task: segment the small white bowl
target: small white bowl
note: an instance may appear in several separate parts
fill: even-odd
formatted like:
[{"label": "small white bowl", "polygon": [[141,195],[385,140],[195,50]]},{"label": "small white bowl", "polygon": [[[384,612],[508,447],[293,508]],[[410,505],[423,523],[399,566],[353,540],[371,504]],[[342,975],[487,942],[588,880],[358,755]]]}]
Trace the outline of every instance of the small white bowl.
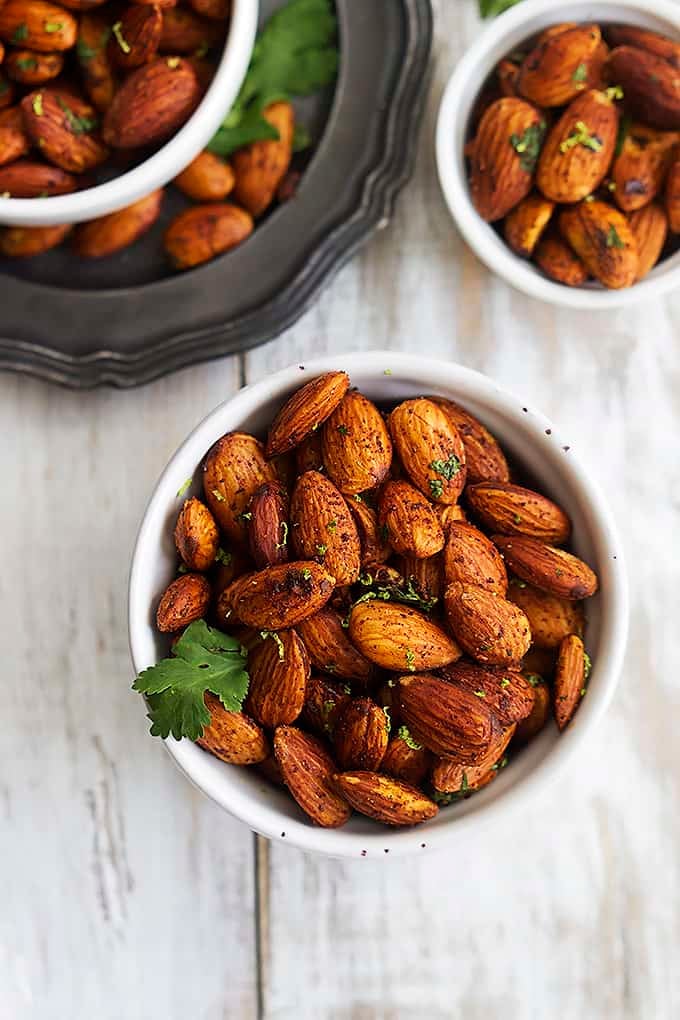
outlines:
[{"label": "small white bowl", "polygon": [[194,476],[190,493],[200,495],[201,464],[206,452],[217,439],[230,430],[243,429],[263,434],[281,404],[303,383],[324,371],[346,369],[355,385],[372,400],[390,402],[419,394],[438,393],[461,402],[490,428],[509,453],[530,467],[543,488],[563,505],[573,520],[573,548],[595,568],[600,578],[600,593],[588,602],[587,648],[594,662],[588,692],[569,728],[560,736],[552,723],[528,748],[517,755],[493,783],[469,799],[442,809],[436,818],[412,829],[388,829],[356,814],[341,830],[321,829],[309,823],[288,793],[271,786],[252,769],[227,765],[189,741],[166,740],[166,747],[182,771],[208,796],[259,833],[317,853],[341,857],[403,855],[445,846],[477,832],[482,824],[524,804],[528,797],[555,780],[561,769],[593,729],[606,710],[615,688],[625,649],[628,619],[626,578],[619,538],[599,487],[588,475],[568,442],[547,419],[483,375],[457,365],[391,351],[329,357],[287,369],[246,388],[220,406],[201,422],[171,459],[156,486],[142,522],[133,555],[129,589],[129,638],[136,673],[167,655],[168,641],[155,630],[154,615],[160,595],[175,574],[177,560],[171,533],[182,501],[176,494],[187,478]]},{"label": "small white bowl", "polygon": [[252,53],[257,28],[259,0],[233,0],[233,8],[225,48],[211,85],[194,113],[178,132],[149,158],[125,173],[96,186],[69,194],[44,198],[0,198],[0,225],[31,226],[81,222],[98,217],[128,205],[170,181],[206,146],[233,104],[245,76]]},{"label": "small white bowl", "polygon": [[640,282],[627,289],[608,290],[595,283],[581,288],[570,288],[549,280],[533,265],[515,255],[492,227],[481,219],[471,201],[463,151],[473,105],[484,83],[500,60],[549,25],[565,21],[634,24],[680,40],[680,5],[670,0],[654,0],[653,4],[639,0],[574,0],[564,3],[560,0],[524,0],[494,20],[466,52],[446,86],[439,110],[436,132],[436,156],[441,186],[450,211],[465,240],[481,260],[492,270],[516,288],[533,297],[565,307],[594,310],[620,307],[662,295],[680,285],[680,252],[660,263]]}]

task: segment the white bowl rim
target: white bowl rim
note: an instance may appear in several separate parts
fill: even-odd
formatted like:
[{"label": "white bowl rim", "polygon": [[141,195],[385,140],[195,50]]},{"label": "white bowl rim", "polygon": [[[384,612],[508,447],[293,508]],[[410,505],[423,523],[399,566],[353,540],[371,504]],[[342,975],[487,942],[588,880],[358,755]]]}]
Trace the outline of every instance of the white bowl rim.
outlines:
[{"label": "white bowl rim", "polygon": [[[226,796],[221,782],[202,772],[199,759],[190,760],[197,748],[188,741],[165,740],[165,746],[182,772],[213,801],[261,835],[310,851],[333,857],[361,857],[389,853],[395,857],[440,848],[465,838],[523,804],[560,774],[579,745],[598,725],[613,696],[623,664],[628,628],[628,586],[622,547],[613,518],[600,487],[581,464],[571,444],[546,417],[483,374],[457,364],[400,352],[379,351],[326,356],[305,362],[303,379],[341,368],[349,372],[407,375],[427,387],[436,378],[439,391],[449,391],[458,399],[486,399],[504,413],[526,423],[535,434],[536,443],[553,443],[570,450],[563,462],[566,479],[588,506],[607,556],[600,568],[601,586],[608,586],[607,612],[603,616],[599,655],[593,666],[590,690],[576,717],[544,760],[496,799],[465,816],[452,816],[450,824],[423,834],[422,828],[385,830],[378,826],[370,835],[316,827],[302,818],[298,821],[281,815],[275,807],[265,811],[242,790]],[[225,431],[220,426],[228,407],[233,417],[242,419],[265,401],[300,384],[300,365],[293,365],[244,388],[207,414],[173,455],[157,482],[142,520],[133,552],[129,581],[128,621],[130,650],[136,673],[150,664],[153,633],[147,621],[149,609],[138,596],[140,578],[145,569],[144,549],[150,538],[153,517],[177,496],[176,461],[191,454],[191,462],[198,466],[208,448]]]},{"label": "white bowl rim", "polygon": [[4,225],[45,225],[80,222],[101,216],[130,204],[162,186],[179,173],[210,140],[233,103],[244,79],[250,61],[257,28],[259,0],[234,0],[229,30],[224,50],[211,85],[188,121],[165,144],[146,160],[124,173],[104,183],[65,195],[42,198],[0,198],[0,223]]},{"label": "white bowl rim", "polygon": [[[482,221],[471,202],[467,182],[452,141],[453,127],[459,119],[458,103],[463,84],[477,79],[477,92],[492,69],[494,61],[487,63],[492,52],[507,36],[527,25],[527,37],[539,29],[528,24],[547,15],[554,15],[556,20],[564,20],[564,8],[584,7],[584,20],[593,20],[592,9],[608,7],[613,14],[609,20],[616,21],[616,10],[638,11],[643,18],[665,22],[680,32],[680,6],[672,0],[654,0],[653,6],[641,0],[523,0],[518,5],[498,16],[464,54],[445,86],[438,113],[435,132],[435,149],[439,180],[447,206],[464,239],[477,256],[495,273],[516,289],[532,297],[557,305],[576,309],[605,310],[629,306],[643,300],[662,296],[680,285],[680,252],[665,260],[640,282],[620,290],[570,288],[550,280],[507,248],[490,244],[487,235],[490,226]],[[663,270],[662,275],[653,275],[657,270]]]}]

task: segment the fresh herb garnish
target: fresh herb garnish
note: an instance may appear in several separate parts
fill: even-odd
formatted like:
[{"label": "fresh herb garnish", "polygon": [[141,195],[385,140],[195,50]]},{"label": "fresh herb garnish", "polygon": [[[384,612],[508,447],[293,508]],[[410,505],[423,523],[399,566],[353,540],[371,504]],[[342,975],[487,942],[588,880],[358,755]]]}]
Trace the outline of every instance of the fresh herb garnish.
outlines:
[{"label": "fresh herb garnish", "polygon": [[220,491],[216,489],[212,489],[211,492],[213,496],[217,502],[225,502],[225,497]]},{"label": "fresh herb garnish", "polygon": [[11,37],[11,42],[16,44],[25,41],[28,36],[28,27],[26,23],[22,22],[17,27]]},{"label": "fresh herb garnish", "polygon": [[408,747],[414,750],[418,750],[422,749],[422,745],[415,741],[406,725],[399,726],[397,736],[406,743]]},{"label": "fresh herb garnish", "polygon": [[124,37],[122,30],[122,21],[116,21],[112,27],[112,32],[121,51],[125,54],[129,54],[131,51],[130,45]]},{"label": "fresh herb garnish", "polygon": [[488,18],[497,16],[515,5],[520,0],[478,0],[480,14],[482,18]]},{"label": "fresh herb garnish", "polygon": [[240,711],[248,689],[248,674],[245,669],[246,659],[238,640],[207,625],[203,619],[188,625],[174,647],[174,657],[165,659],[139,673],[133,685],[133,690],[147,695],[150,709],[148,716],[152,723],[150,734],[167,738],[170,734],[178,740],[184,737],[194,740],[198,739],[210,722],[210,715],[204,701],[206,690],[218,697],[226,711]]},{"label": "fresh herb garnish", "polygon": [[280,661],[283,661],[285,657],[285,647],[281,638],[277,632],[269,630],[260,630],[260,636],[263,640],[272,639],[277,644],[278,650],[278,657]]},{"label": "fresh herb garnish", "polygon": [[221,547],[219,547],[216,554],[215,558],[215,562],[226,566],[230,565],[232,561],[232,554]]},{"label": "fresh herb garnish", "polygon": [[602,141],[598,136],[591,134],[586,124],[582,121],[578,121],[573,132],[560,144],[560,151],[563,155],[573,148],[580,144],[584,147],[596,152],[602,150]]},{"label": "fresh herb garnish", "polygon": [[592,662],[590,657],[587,652],[584,652],[584,679],[588,680],[592,667]]},{"label": "fresh herb garnish", "polygon": [[294,132],[292,146],[293,153],[303,152],[312,146],[312,138],[310,133],[304,125],[296,124],[294,128]]},{"label": "fresh herb garnish", "polygon": [[415,654],[413,650],[408,647],[405,653],[405,658],[407,669],[411,672],[415,672]]},{"label": "fresh herb garnish", "polygon": [[32,103],[32,108],[35,115],[39,117],[43,115],[44,111],[43,106],[43,94],[40,92],[34,96]]},{"label": "fresh herb garnish", "polygon": [[288,536],[288,524],[285,520],[280,523],[281,534],[282,533],[281,541],[275,545],[275,549],[282,549],[287,546]]},{"label": "fresh herb garnish", "polygon": [[511,683],[510,679],[507,677],[503,677],[500,682],[500,687],[504,689],[504,688],[508,687]]},{"label": "fresh herb garnish", "polygon": [[621,100],[624,98],[624,91],[620,86],[616,85],[608,88],[605,91],[605,95],[610,101]]},{"label": "fresh herb garnish", "polygon": [[333,534],[337,529],[337,522],[335,519],[331,519],[326,525],[327,530]]},{"label": "fresh herb garnish", "polygon": [[327,545],[323,544],[317,544],[315,547],[317,555],[321,557],[324,557],[327,550]]},{"label": "fresh herb garnish", "polygon": [[95,129],[98,123],[97,118],[89,117],[81,117],[75,114],[61,96],[57,96],[57,102],[59,106],[65,114],[69,126],[72,132],[77,135],[90,132]]},{"label": "fresh herb garnish", "polygon": [[606,234],[605,242],[607,248],[614,248],[621,249],[625,248],[625,244],[621,239],[615,227],[610,224],[609,229]]},{"label": "fresh herb garnish", "polygon": [[572,75],[572,81],[575,83],[582,83],[586,82],[588,76],[588,72],[587,65],[583,63],[580,63],[575,70]]},{"label": "fresh herb garnish", "polygon": [[62,22],[52,22],[45,20],[43,24],[45,31],[49,34],[53,34],[62,30],[64,26]]},{"label": "fresh herb garnish", "polygon": [[21,57],[16,59],[16,66],[23,71],[29,71],[37,69],[38,63],[34,57]]},{"label": "fresh herb garnish", "polygon": [[429,479],[429,485],[432,497],[436,500],[442,496],[444,489],[443,482],[439,479]]},{"label": "fresh herb garnish", "polygon": [[343,424],[341,424],[337,426],[337,430],[342,436],[346,436],[349,434],[349,430],[347,426]]},{"label": "fresh herb garnish", "polygon": [[389,736],[392,727],[392,723],[389,706],[382,706],[386,721],[386,732]]},{"label": "fresh herb garnish", "polygon": [[543,678],[538,674],[534,673],[530,673],[525,676],[526,680],[530,683],[532,687],[542,686],[544,682]]},{"label": "fresh herb garnish", "polygon": [[461,471],[461,464],[459,458],[452,453],[445,461],[439,460],[435,460],[430,463],[430,468],[447,480],[450,480]]},{"label": "fresh herb garnish", "polygon": [[521,136],[514,133],[510,136],[510,143],[520,157],[520,168],[528,173],[533,173],[541,149],[546,129],[545,121],[541,121],[528,126]]},{"label": "fresh herb garnish", "polygon": [[483,699],[487,696],[484,690],[480,689],[473,692],[474,696],[479,697],[477,698]]}]

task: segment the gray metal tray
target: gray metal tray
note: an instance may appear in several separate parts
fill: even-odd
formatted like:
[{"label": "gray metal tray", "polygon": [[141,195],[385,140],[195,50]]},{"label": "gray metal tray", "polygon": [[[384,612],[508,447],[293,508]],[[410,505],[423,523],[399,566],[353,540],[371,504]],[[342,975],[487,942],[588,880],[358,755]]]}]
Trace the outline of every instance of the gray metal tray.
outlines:
[{"label": "gray metal tray", "polygon": [[[135,386],[192,363],[243,350],[266,341],[296,321],[331,277],[391,212],[396,195],[409,178],[414,160],[420,115],[425,94],[432,29],[430,0],[336,0],[340,30],[341,65],[335,93],[303,104],[302,116],[319,140],[293,199],[275,209],[244,245],[210,263],[183,274],[170,274],[162,255],[161,237],[166,223],[183,203],[181,196],[170,192],[160,221],[146,237],[123,254],[90,262],[78,259],[66,247],[26,261],[0,260],[0,368],[24,372],[72,387],[85,388],[103,384]],[[271,0],[262,4],[265,14],[279,4]]]}]

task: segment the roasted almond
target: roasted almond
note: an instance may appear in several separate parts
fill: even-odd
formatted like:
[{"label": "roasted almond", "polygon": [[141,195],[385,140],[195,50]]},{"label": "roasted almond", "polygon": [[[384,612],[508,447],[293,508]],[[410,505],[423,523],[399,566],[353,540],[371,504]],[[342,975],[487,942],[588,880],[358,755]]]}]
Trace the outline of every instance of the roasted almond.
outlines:
[{"label": "roasted almond", "polygon": [[349,639],[347,629],[343,627],[341,615],[330,606],[326,606],[299,624],[298,631],[304,643],[312,663],[317,669],[343,679],[357,680],[364,684],[368,683],[374,672],[373,664],[357,650]]},{"label": "roasted almond", "polygon": [[324,746],[318,739],[291,726],[279,726],[274,735],[274,750],[286,785],[299,806],[318,826],[335,828],[346,823],[351,813],[345,798],[338,791],[332,779],[337,770],[334,763]]},{"label": "roasted almond", "polygon": [[31,50],[42,52],[63,51],[69,49],[75,45],[77,33],[77,20],[62,7],[44,0],[7,0],[0,8],[0,38],[13,45],[20,44]]},{"label": "roasted almond", "polygon": [[341,494],[329,479],[318,472],[310,471],[299,477],[291,499],[290,518],[293,547],[299,559],[314,559],[323,564],[340,586],[353,584],[358,578],[360,571],[360,544],[354,521]]},{"label": "roasted almond", "polygon": [[402,557],[399,563],[400,571],[407,585],[411,585],[421,599],[426,602],[437,601],[441,596],[445,587],[444,576],[443,558],[440,554],[426,558],[408,557]]},{"label": "roasted almond", "polygon": [[386,562],[392,554],[392,549],[380,527],[377,512],[362,498],[348,497],[347,504],[353,517],[359,538],[361,550],[361,564],[363,568],[369,568]]},{"label": "roasted almond", "polygon": [[680,158],[672,163],[667,175],[664,201],[665,205],[665,209],[668,219],[669,228],[672,233],[680,233]]},{"label": "roasted almond", "polygon": [[520,70],[519,65],[510,60],[501,60],[496,68],[496,75],[501,93],[506,97],[518,97],[518,82]]},{"label": "roasted almond", "polygon": [[264,213],[274,199],[278,186],[288,170],[291,161],[295,124],[295,116],[293,108],[289,102],[275,102],[262,110],[261,117],[278,131],[278,139],[258,141],[237,149],[232,157],[235,180],[234,194],[236,201],[256,218]]},{"label": "roasted almond", "polygon": [[172,220],[164,235],[164,248],[175,268],[181,270],[194,267],[230,250],[245,241],[253,231],[253,222],[248,212],[230,203],[215,203],[200,205],[183,211]]},{"label": "roasted almond", "polygon": [[325,423],[322,435],[322,450],[325,467],[328,474],[343,494],[354,495],[380,485],[388,474],[392,458],[392,446],[388,432],[380,412],[372,402],[356,391],[351,391],[346,394]]},{"label": "roasted almond", "polygon": [[106,17],[98,11],[86,11],[81,17],[79,22],[76,54],[86,93],[97,110],[103,112],[111,105],[116,85],[115,78],[107,50],[111,27]]},{"label": "roasted almond", "polygon": [[195,157],[181,173],[175,178],[173,183],[188,197],[198,202],[211,202],[222,201],[233,191],[235,180],[234,172],[229,163],[209,151],[205,150]]},{"label": "roasted almond", "polygon": [[293,722],[301,714],[305,701],[306,684],[310,674],[310,664],[304,644],[294,630],[286,630],[279,633],[267,634],[262,641],[251,650],[248,656],[249,689],[245,708],[247,713],[263,726],[272,728]]},{"label": "roasted almond", "polygon": [[34,198],[71,193],[77,190],[78,184],[76,177],[60,168],[26,159],[18,159],[8,165],[0,167],[0,193],[1,197]]},{"label": "roasted almond", "polygon": [[401,726],[396,734],[391,737],[381,763],[381,771],[397,779],[417,786],[422,783],[429,769],[431,761],[431,754],[426,748],[414,740],[406,726]]},{"label": "roasted almond", "polygon": [[665,244],[668,232],[668,219],[662,206],[656,202],[652,202],[642,208],[635,211],[630,215],[630,224],[636,243],[638,254],[638,265],[636,282],[645,277],[657,263]]},{"label": "roasted almond", "polygon": [[351,771],[335,777],[336,787],[355,810],[384,824],[394,826],[402,826],[418,824],[435,816],[438,812],[438,806],[416,787],[391,777],[368,771]]},{"label": "roasted almond", "polygon": [[487,536],[469,523],[455,522],[449,525],[443,559],[444,574],[447,585],[455,582],[476,585],[505,596],[508,584],[505,565],[499,552]]},{"label": "roasted almond", "polygon": [[302,722],[322,736],[331,735],[341,712],[351,699],[350,688],[326,677],[312,674],[307,682],[305,701],[302,716]]},{"label": "roasted almond", "polygon": [[553,706],[556,723],[560,731],[564,730],[573,717],[585,693],[589,669],[589,663],[581,637],[571,635],[563,640],[560,646],[553,682]]},{"label": "roasted almond", "polygon": [[554,202],[573,203],[589,196],[603,181],[611,164],[615,149],[618,129],[618,112],[612,100],[605,92],[591,89],[581,95],[570,104],[548,133],[539,158],[536,171],[536,185],[543,195]]},{"label": "roasted almond", "polygon": [[445,534],[446,535],[451,524],[457,522],[467,522],[467,517],[464,508],[458,504],[453,504],[447,505],[441,504],[437,504],[435,508]]},{"label": "roasted almond", "polygon": [[295,450],[295,463],[297,474],[302,474],[306,471],[311,470],[315,470],[323,473],[325,469],[323,462],[322,447],[322,439],[321,430],[318,429],[302,440]]},{"label": "roasted almond", "polygon": [[266,446],[266,456],[271,458],[293,449],[306,439],[313,435],[332,413],[343,398],[349,387],[349,377],[345,371],[324,373],[313,379],[295,392],[282,407],[275,417],[270,428]]},{"label": "roasted almond", "polygon": [[571,530],[571,524],[567,515],[556,503],[539,493],[532,490],[508,483],[492,481],[470,486],[466,489],[466,497],[475,515],[488,530],[509,535],[524,534],[550,543],[561,544],[568,540]]},{"label": "roasted almond", "polygon": [[440,674],[449,682],[464,688],[478,698],[483,699],[503,727],[519,722],[530,714],[534,700],[534,688],[518,669],[484,668],[472,663],[462,661],[445,668]]},{"label": "roasted almond", "polygon": [[584,264],[576,254],[562,238],[556,235],[552,235],[541,239],[534,253],[534,260],[541,270],[551,279],[566,286],[580,287],[587,281],[589,274]]},{"label": "roasted almond", "polygon": [[243,713],[227,711],[216,696],[206,692],[205,703],[210,713],[210,725],[204,729],[203,735],[196,741],[199,745],[224,761],[236,765],[249,765],[264,761],[270,754],[269,744],[265,735],[260,727]]},{"label": "roasted almond", "polygon": [[448,504],[456,502],[465,484],[466,478],[466,460],[462,439],[450,417],[439,404],[426,398],[416,398],[402,402],[391,412],[389,423],[393,442],[405,470],[412,482],[433,501]]},{"label": "roasted almond", "polygon": [[388,482],[381,488],[379,496],[379,523],[384,535],[392,547],[398,554],[420,558],[435,556],[444,546],[444,534],[438,518],[431,504],[420,491],[406,481],[398,480]]},{"label": "roasted almond", "polygon": [[128,247],[151,228],[160,214],[163,198],[163,189],[158,189],[129,206],[91,221],[78,225],[74,233],[73,243],[75,252],[82,257],[91,258],[107,257]]},{"label": "roasted almond", "polygon": [[[469,484],[489,480],[509,481],[509,471],[506,459],[496,439],[479,420],[455,402],[439,396],[431,396],[430,399],[441,407],[451,420],[461,439],[464,447],[467,472],[466,479]],[[460,519],[465,520],[464,514]]]},{"label": "roasted almond", "polygon": [[28,153],[30,144],[24,129],[21,111],[19,106],[0,111],[0,166],[13,162]]},{"label": "roasted almond", "polygon": [[298,561],[266,568],[238,579],[222,593],[217,607],[218,617],[222,620],[234,619],[240,623],[263,630],[276,631],[293,627],[318,611],[331,597],[336,581],[324,568],[314,561]]},{"label": "roasted almond", "polygon": [[64,57],[60,52],[41,53],[27,49],[16,49],[11,52],[3,64],[3,69],[12,80],[30,86],[42,84],[56,77],[61,73],[64,63]]},{"label": "roasted almond", "polygon": [[550,690],[547,684],[532,676],[531,681],[534,691],[534,703],[530,714],[517,725],[514,735],[515,742],[519,744],[529,743],[544,727],[550,715],[551,702],[550,697]]},{"label": "roasted almond", "polygon": [[673,157],[675,147],[680,139],[679,132],[660,132],[641,124],[633,124],[627,130],[621,146],[621,150],[616,157],[610,171],[612,182],[611,190],[615,201],[619,208],[626,212],[631,212],[646,205],[661,191],[665,177]]},{"label": "roasted almond", "polygon": [[529,193],[532,183],[532,176],[544,137],[545,123],[537,110],[523,99],[509,97],[500,99],[490,105],[482,117],[469,156],[471,198],[478,213],[485,221],[492,222],[501,219]]},{"label": "roasted almond", "polygon": [[507,214],[503,226],[505,240],[511,249],[521,257],[529,259],[534,251],[552,215],[554,208],[554,202],[537,193],[529,195]]},{"label": "roasted almond", "polygon": [[213,445],[206,456],[203,467],[203,485],[207,504],[221,529],[234,541],[245,541],[247,537],[247,525],[249,517],[249,502],[263,483],[277,481],[274,466],[266,460],[263,446],[254,436],[239,431],[226,434]]},{"label": "roasted almond", "polygon": [[561,598],[538,589],[522,581],[515,581],[510,584],[507,597],[522,609],[529,621],[533,645],[539,648],[553,649],[558,647],[563,639],[570,634],[582,635],[585,623],[583,609],[580,603]]},{"label": "roasted almond", "polygon": [[94,133],[99,121],[93,106],[74,98],[64,99],[60,93],[46,88],[27,94],[21,102],[25,130],[32,141],[49,161],[70,173],[80,173],[90,170],[104,162],[108,156],[108,150]]},{"label": "roasted almond", "polygon": [[211,595],[211,585],[203,575],[195,573],[187,573],[173,580],[163,593],[158,606],[156,617],[156,625],[160,632],[174,632],[186,627],[192,622],[204,616],[210,603]]},{"label": "roasted almond", "polygon": [[483,788],[497,776],[507,747],[516,731],[516,726],[512,724],[499,731],[490,744],[487,753],[478,764],[472,765],[445,758],[439,758],[432,769],[431,780],[434,789],[443,793],[458,793],[463,794]]},{"label": "roasted almond", "polygon": [[187,7],[161,4],[163,21],[159,49],[162,53],[187,55],[197,52],[204,52],[219,44],[224,35],[224,27],[199,16]]},{"label": "roasted almond", "polygon": [[508,567],[523,580],[544,591],[562,598],[572,600],[579,600],[593,596],[599,587],[597,577],[590,567],[576,556],[564,550],[547,545],[533,538],[522,536],[514,537],[495,535],[491,538],[503,556]]},{"label": "roasted almond", "polygon": [[166,58],[157,58],[130,73],[115,94],[104,118],[102,133],[105,142],[117,149],[139,148],[162,141],[175,132],[188,118],[200,101],[201,91],[195,72],[188,62],[178,57]]},{"label": "roasted almond", "polygon": [[174,539],[177,550],[182,560],[188,569],[194,571],[206,571],[214,564],[219,546],[219,532],[214,518],[207,506],[193,496],[185,501],[177,519],[174,532]]},{"label": "roasted almond", "polygon": [[382,601],[369,601],[355,605],[351,611],[349,622],[349,635],[352,642],[367,659],[386,669],[397,671],[434,669],[455,661],[462,653],[454,640],[424,614],[408,606]]},{"label": "roasted almond", "polygon": [[630,286],[634,283],[638,272],[638,256],[636,242],[628,220],[620,211],[603,202],[595,200],[590,202],[582,202],[562,210],[559,217],[559,229],[591,274],[610,289],[618,289]]},{"label": "roasted almond", "polygon": [[665,130],[680,130],[680,71],[665,59],[637,46],[622,45],[612,50],[607,61],[606,72],[608,78],[622,89],[628,111],[645,124]]},{"label": "roasted almond", "polygon": [[333,733],[333,743],[336,760],[342,770],[357,769],[375,771],[379,769],[388,744],[388,722],[385,711],[369,698],[361,697],[349,701],[339,715]]},{"label": "roasted almond", "polygon": [[32,257],[46,252],[61,244],[72,228],[68,225],[44,227],[0,227],[0,254],[9,257]]},{"label": "roasted almond", "polygon": [[120,19],[114,23],[108,45],[108,55],[112,62],[124,71],[128,71],[146,64],[155,56],[161,37],[163,18],[160,8],[154,5],[132,3],[122,11]]},{"label": "roasted almond", "polygon": [[399,682],[400,710],[405,723],[417,742],[421,743],[435,754],[453,758],[457,761],[474,764],[484,759],[499,730],[498,722],[485,702],[461,686],[455,686],[440,678],[426,673],[401,678]]},{"label": "roasted almond", "polygon": [[518,94],[540,107],[553,107],[566,105],[587,87],[588,65],[601,43],[601,33],[597,24],[575,26],[545,38],[528,53],[522,62],[517,82]]},{"label": "roasted almond", "polygon": [[249,524],[248,531],[250,551],[256,566],[261,569],[265,567],[286,562],[289,558],[288,547],[289,528],[288,521],[288,509],[283,486],[279,481],[269,481],[260,486],[256,491],[249,504]]},{"label": "roasted almond", "polygon": [[466,585],[455,582],[447,587],[444,598],[447,617],[451,629],[457,641],[466,652],[481,663],[503,666],[520,661],[530,647],[531,637],[529,623],[524,613],[500,594],[475,585]]},{"label": "roasted almond", "polygon": [[665,60],[677,69],[680,69],[680,44],[663,35],[650,31],[635,25],[620,25],[607,25],[607,35],[613,47],[631,46],[651,53]]}]

